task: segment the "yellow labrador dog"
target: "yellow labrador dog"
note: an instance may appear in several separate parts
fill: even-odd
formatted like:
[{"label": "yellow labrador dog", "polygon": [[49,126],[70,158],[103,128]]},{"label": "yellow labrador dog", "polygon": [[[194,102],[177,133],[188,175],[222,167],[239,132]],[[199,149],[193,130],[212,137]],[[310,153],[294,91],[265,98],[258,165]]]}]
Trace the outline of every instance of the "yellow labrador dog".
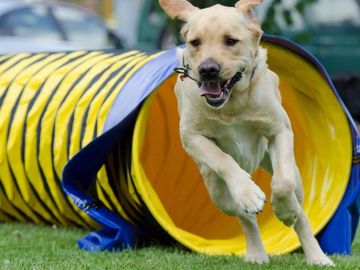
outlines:
[{"label": "yellow labrador dog", "polygon": [[178,51],[178,59],[184,67],[184,75],[180,76],[175,87],[180,116],[180,131],[182,143],[185,150],[196,162],[203,177],[211,198],[218,208],[228,215],[238,216],[246,237],[247,247],[246,260],[253,263],[268,263],[269,259],[261,240],[255,215],[261,211],[266,200],[265,195],[252,179],[250,174],[260,165],[273,174],[271,202],[276,216],[287,226],[293,225],[302,245],[308,264],[334,265],[332,261],[324,254],[312,233],[308,221],[301,208],[303,197],[301,178],[294,158],[293,133],[288,116],[281,104],[278,76],[267,67],[267,51],[259,45],[262,31],[252,12],[252,7],[261,3],[261,0],[239,0],[233,8],[217,5],[200,10],[185,0],[160,0],[160,5],[171,18],[178,18],[186,23],[181,32],[186,44],[186,48]]}]

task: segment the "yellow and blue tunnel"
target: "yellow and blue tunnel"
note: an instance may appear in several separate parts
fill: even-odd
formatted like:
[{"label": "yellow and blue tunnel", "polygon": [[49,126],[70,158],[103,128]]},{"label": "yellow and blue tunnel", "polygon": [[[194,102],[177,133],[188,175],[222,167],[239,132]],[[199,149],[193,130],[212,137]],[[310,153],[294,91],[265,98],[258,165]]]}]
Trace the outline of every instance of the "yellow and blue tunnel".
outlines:
[{"label": "yellow and blue tunnel", "polygon": [[[197,168],[192,160],[182,149],[179,137],[177,104],[173,89],[177,76],[173,69],[179,65],[173,49],[158,53],[98,51],[85,51],[27,54],[9,54],[0,57],[0,221],[7,222],[19,221],[66,226],[80,226],[93,231],[79,241],[79,247],[92,251],[119,249],[154,243],[180,246],[186,249],[209,254],[245,254],[245,239],[237,219],[223,214],[211,202]],[[263,35],[262,46],[268,49],[268,66],[279,75],[283,104],[290,117],[294,131],[296,160],[302,176],[305,194],[304,209],[324,251],[331,253],[349,254],[358,223],[360,208],[360,140],[354,124],[325,70],[313,56],[293,42],[275,36]],[[266,250],[271,254],[283,254],[299,248],[300,244],[292,229],[284,226],[275,216],[268,204],[257,218]],[[271,175],[259,169],[252,175],[269,199]]]}]

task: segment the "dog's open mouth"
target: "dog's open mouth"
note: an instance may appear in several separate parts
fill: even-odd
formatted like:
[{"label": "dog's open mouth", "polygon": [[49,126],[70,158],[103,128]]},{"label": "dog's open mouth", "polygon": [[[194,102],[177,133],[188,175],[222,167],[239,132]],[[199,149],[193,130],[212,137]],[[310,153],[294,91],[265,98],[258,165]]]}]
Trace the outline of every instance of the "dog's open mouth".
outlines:
[{"label": "dog's open mouth", "polygon": [[201,96],[205,97],[207,104],[212,107],[219,108],[223,105],[225,104],[229,97],[229,90],[227,87],[229,83],[229,80],[223,80],[219,81],[213,82],[212,81],[208,82],[202,82],[200,89],[201,93]]}]

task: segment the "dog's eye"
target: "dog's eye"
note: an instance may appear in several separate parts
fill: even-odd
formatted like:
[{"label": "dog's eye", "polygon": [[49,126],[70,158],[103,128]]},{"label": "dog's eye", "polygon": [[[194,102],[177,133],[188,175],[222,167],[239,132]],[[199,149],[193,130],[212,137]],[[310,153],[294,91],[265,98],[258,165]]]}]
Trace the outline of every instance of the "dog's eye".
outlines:
[{"label": "dog's eye", "polygon": [[224,42],[226,46],[233,46],[239,42],[240,41],[233,38],[227,37],[225,37]]},{"label": "dog's eye", "polygon": [[201,43],[199,39],[195,39],[191,41],[190,40],[190,44],[194,47],[198,47],[202,44]]}]

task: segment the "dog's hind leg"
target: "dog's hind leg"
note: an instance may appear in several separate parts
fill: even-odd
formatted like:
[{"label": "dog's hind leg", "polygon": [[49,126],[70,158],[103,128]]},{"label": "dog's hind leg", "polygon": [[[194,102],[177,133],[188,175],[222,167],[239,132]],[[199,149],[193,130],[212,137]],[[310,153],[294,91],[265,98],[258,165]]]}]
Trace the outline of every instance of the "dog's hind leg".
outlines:
[{"label": "dog's hind leg", "polygon": [[294,226],[294,228],[298,236],[302,246],[306,259],[307,263],[313,265],[325,265],[334,266],[334,264],[329,257],[327,257],[321,249],[317,241],[313,235],[310,225],[304,213],[302,211]]},{"label": "dog's hind leg", "polygon": [[206,166],[202,165],[200,170],[205,182],[205,184],[209,192],[210,197],[217,207],[226,214],[233,216],[238,216],[244,232],[246,241],[246,255],[245,260],[251,263],[264,264],[269,262],[269,258],[266,252],[262,242],[258,226],[255,215],[242,212],[242,208],[238,207],[238,204],[234,201],[228,188],[224,180],[223,180],[213,171]]},{"label": "dog's hind leg", "polygon": [[243,230],[245,235],[246,241],[246,255],[245,259],[247,262],[260,264],[264,264],[269,262],[269,258],[266,252],[262,242],[257,222],[255,215],[240,215],[239,218]]},{"label": "dog's hind leg", "polygon": [[[302,209],[298,218],[294,225],[294,228],[298,236],[300,241],[308,264],[317,265],[324,265],[335,266],[331,259],[327,257],[321,249],[316,239],[313,234],[309,223]],[[295,192],[300,205],[302,204],[303,200],[303,192],[301,176],[297,167],[296,170],[296,187]]]}]

